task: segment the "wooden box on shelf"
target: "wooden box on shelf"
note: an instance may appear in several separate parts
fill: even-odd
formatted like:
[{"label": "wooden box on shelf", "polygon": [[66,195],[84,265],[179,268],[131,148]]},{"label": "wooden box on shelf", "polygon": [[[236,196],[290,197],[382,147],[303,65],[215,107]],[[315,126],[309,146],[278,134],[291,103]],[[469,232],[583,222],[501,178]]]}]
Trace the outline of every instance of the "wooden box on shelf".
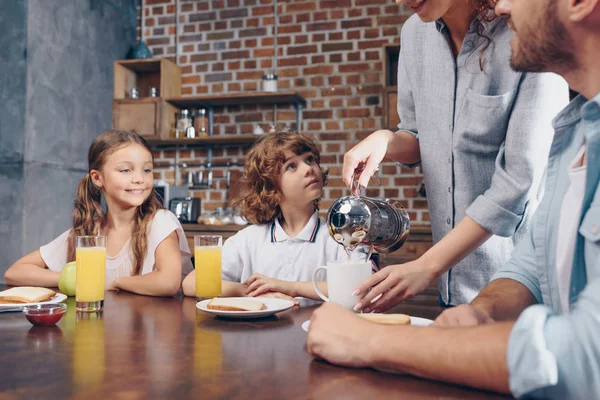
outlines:
[{"label": "wooden box on shelf", "polygon": [[158,97],[175,97],[181,95],[181,70],[176,64],[168,59],[162,58],[153,59],[127,60],[117,60],[114,64],[114,99],[124,99],[129,97],[130,90],[134,88],[138,89],[140,98],[150,97],[150,92],[151,88],[158,88]]},{"label": "wooden box on shelf", "polygon": [[117,99],[113,100],[113,128],[120,130],[133,130],[146,139],[168,139],[170,130],[174,123],[176,107],[159,98],[142,98],[138,99]]},{"label": "wooden box on shelf", "polygon": [[[176,108],[162,98],[181,95],[181,70],[174,62],[164,58],[151,59],[121,60],[115,61],[114,68],[113,128],[121,130],[133,130],[147,139],[167,139],[174,122]],[[138,92],[139,98],[130,98],[130,92],[135,88]],[[158,90],[157,97],[151,97],[151,87]]]}]

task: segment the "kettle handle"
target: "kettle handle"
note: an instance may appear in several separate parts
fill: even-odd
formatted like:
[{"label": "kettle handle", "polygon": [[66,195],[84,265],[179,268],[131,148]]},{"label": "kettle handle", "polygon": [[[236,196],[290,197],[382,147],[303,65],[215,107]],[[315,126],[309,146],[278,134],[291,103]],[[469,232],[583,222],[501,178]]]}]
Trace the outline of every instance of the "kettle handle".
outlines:
[{"label": "kettle handle", "polygon": [[[361,189],[366,189],[360,187],[358,183],[358,178],[363,171],[364,171],[365,165],[364,163],[358,165],[354,170],[350,187],[351,194],[357,196],[362,196]],[[375,177],[375,185],[380,187],[381,182],[377,176],[373,174],[373,176],[369,178],[369,181]],[[380,169],[376,169],[377,172]]]}]

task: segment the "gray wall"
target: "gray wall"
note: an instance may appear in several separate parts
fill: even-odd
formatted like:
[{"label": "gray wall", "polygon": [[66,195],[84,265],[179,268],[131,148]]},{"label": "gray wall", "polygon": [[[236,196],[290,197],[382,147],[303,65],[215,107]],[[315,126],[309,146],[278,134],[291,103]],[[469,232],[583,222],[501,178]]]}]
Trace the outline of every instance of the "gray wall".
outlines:
[{"label": "gray wall", "polygon": [[48,242],[70,227],[71,214],[76,187],[87,168],[87,151],[94,137],[111,127],[113,88],[113,60],[124,58],[128,50],[135,42],[136,18],[136,0],[12,0],[0,2],[0,99],[4,104],[0,110],[0,138],[2,145],[0,152],[0,234],[1,273],[7,269],[16,259]]}]

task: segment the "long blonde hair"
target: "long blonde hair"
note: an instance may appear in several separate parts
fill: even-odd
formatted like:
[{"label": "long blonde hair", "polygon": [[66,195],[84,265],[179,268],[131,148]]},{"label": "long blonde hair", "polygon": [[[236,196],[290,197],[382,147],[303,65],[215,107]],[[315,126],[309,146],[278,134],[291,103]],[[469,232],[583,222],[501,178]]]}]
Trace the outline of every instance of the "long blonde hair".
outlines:
[{"label": "long blonde hair", "polygon": [[[88,172],[78,185],[77,193],[74,204],[72,228],[70,232],[68,242],[67,261],[75,261],[75,237],[80,236],[87,236],[98,235],[102,226],[106,223],[106,215],[102,209],[101,204],[102,190],[95,185],[89,175],[92,170],[100,171],[104,165],[109,155],[126,145],[134,143],[143,146],[152,154],[151,150],[144,138],[132,131],[126,131],[108,130],[96,138],[90,147],[88,154]],[[134,223],[131,241],[133,268],[132,275],[137,275],[141,273],[143,263],[147,250],[147,228],[157,211],[164,208],[153,191],[137,209],[134,218]]]}]

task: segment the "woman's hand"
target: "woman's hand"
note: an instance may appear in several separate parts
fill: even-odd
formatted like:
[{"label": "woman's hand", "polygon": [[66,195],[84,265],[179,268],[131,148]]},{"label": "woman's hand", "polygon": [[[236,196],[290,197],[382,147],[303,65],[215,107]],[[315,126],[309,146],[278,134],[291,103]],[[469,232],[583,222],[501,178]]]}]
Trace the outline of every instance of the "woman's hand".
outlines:
[{"label": "woman's hand", "polygon": [[267,277],[261,274],[254,274],[242,284],[247,288],[245,293],[249,296],[255,297],[268,292],[280,292],[293,298],[297,295],[295,292],[293,282],[285,281]]},{"label": "woman's hand", "polygon": [[386,155],[389,141],[394,137],[394,132],[387,130],[378,130],[372,134],[355,146],[349,151],[345,153],[344,157],[342,173],[342,180],[346,186],[351,187],[354,173],[357,167],[364,164],[364,170],[362,171],[358,182],[360,187],[367,187],[370,178],[378,169],[380,163]]},{"label": "woman's hand", "polygon": [[364,294],[364,297],[355,305],[355,310],[382,312],[397,304],[418,294],[430,285],[435,280],[436,276],[435,270],[419,259],[403,264],[386,266],[374,274],[359,286],[353,294],[356,295]]}]

